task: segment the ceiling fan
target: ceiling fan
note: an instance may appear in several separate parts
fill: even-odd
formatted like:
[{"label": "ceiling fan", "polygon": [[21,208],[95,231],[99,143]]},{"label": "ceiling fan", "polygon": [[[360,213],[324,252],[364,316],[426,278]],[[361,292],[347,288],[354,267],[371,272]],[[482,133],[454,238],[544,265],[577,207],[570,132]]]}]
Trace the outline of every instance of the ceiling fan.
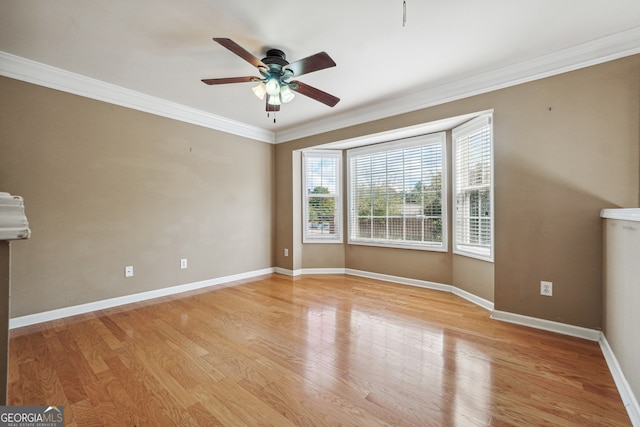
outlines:
[{"label": "ceiling fan", "polygon": [[254,66],[258,69],[260,76],[253,76],[224,78],[202,79],[203,82],[209,85],[250,82],[259,83],[252,89],[256,96],[262,100],[266,99],[266,112],[272,112],[279,111],[281,104],[290,102],[295,96],[294,92],[304,95],[331,107],[335,106],[340,100],[339,98],[299,81],[290,79],[309,73],[336,66],[336,64],[326,52],[321,52],[291,63],[287,62],[285,53],[278,49],[269,49],[266,53],[266,57],[261,60],[230,39],[226,38],[212,38],[218,43]]}]

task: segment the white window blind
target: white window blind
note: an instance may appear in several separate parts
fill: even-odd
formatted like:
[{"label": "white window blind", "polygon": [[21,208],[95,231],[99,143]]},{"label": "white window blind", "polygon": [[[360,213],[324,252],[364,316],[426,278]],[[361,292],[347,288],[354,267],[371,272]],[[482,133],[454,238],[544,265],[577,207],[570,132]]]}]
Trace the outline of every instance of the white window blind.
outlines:
[{"label": "white window blind", "polygon": [[447,251],[446,224],[446,192],[444,179],[445,173],[445,133],[439,133],[349,150],[347,154],[349,179],[349,243],[362,244],[403,247]]},{"label": "white window blind", "polygon": [[453,190],[455,198],[454,239],[454,253],[492,261],[493,257],[493,166],[492,143],[492,115],[485,115],[474,119],[454,129],[452,134],[453,144]]},{"label": "white window blind", "polygon": [[342,186],[341,175],[342,153],[338,151],[322,151],[318,150],[303,152],[303,182],[304,229],[303,242],[338,243],[342,242],[342,208],[341,194]]}]

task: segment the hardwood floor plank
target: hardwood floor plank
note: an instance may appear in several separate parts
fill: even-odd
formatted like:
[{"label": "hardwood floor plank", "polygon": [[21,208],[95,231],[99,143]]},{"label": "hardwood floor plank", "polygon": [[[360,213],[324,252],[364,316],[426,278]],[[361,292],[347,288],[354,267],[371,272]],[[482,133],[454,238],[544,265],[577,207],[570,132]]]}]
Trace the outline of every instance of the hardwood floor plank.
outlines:
[{"label": "hardwood floor plank", "polygon": [[204,383],[201,385],[204,392],[208,397],[203,400],[203,404],[220,420],[226,425],[271,426],[294,427],[294,424],[275,409],[259,399],[254,395],[243,388],[235,381],[230,379],[224,379],[219,381]]},{"label": "hardwood floor plank", "polygon": [[[119,357],[115,356],[104,361],[109,367],[109,371],[119,383],[111,389],[114,394],[114,400],[117,402],[124,402],[125,407],[130,407],[136,420],[140,419],[142,421],[140,425],[156,425],[158,426],[167,424],[167,419],[164,415],[163,407],[158,403],[154,396],[153,392],[147,389],[143,382],[126,367]],[[121,403],[118,407],[123,407]]]},{"label": "hardwood floor plank", "polygon": [[[72,422],[76,423],[76,425],[84,427],[106,427],[110,426],[102,423],[95,408],[93,406],[88,399],[80,401],[71,404],[70,407],[73,412]],[[65,408],[65,424],[67,421],[67,408]]]},{"label": "hardwood floor plank", "polygon": [[[115,374],[109,369],[98,374],[99,381],[108,395],[105,399],[112,401],[114,406],[120,414],[120,417],[123,421],[123,425],[132,425],[137,426],[146,424],[146,419],[142,418],[140,412],[127,391],[114,375]],[[128,382],[124,384],[128,386]]]},{"label": "hardwood floor plank", "polygon": [[195,403],[192,407],[188,408],[189,414],[192,416],[196,423],[196,425],[203,426],[219,427],[224,426],[217,418],[200,403]]},{"label": "hardwood floor plank", "polygon": [[92,320],[86,322],[76,323],[69,328],[73,336],[73,340],[78,347],[84,359],[95,375],[108,369],[101,356],[103,354],[108,354],[108,347],[102,340],[100,335],[96,334],[91,326]]},{"label": "hardwood floor plank", "polygon": [[[191,406],[197,402],[187,391],[171,374],[172,365],[170,361],[162,350],[161,343],[157,340],[151,340],[150,337],[146,337],[144,346],[135,344],[130,347],[131,355],[138,361],[143,361],[143,365],[138,368],[144,371],[144,380],[147,387],[152,383],[154,389],[166,391],[166,397],[170,396],[170,400],[164,400],[169,407],[177,407],[180,411]],[[146,343],[155,344],[155,346],[148,346]]]},{"label": "hardwood floor plank", "polygon": [[126,340],[126,333],[121,329],[106,315],[104,311],[96,312],[98,316],[95,321],[91,322],[91,326],[93,330],[104,342],[111,350],[121,348],[122,344],[122,341]]},{"label": "hardwood floor plank", "polygon": [[36,362],[33,360],[28,360],[18,366],[21,373],[20,389],[21,395],[21,401],[28,405],[32,404],[29,402],[40,402],[45,400],[44,392],[43,392],[39,376]]},{"label": "hardwood floor plank", "polygon": [[[76,368],[67,356],[67,348],[60,342],[59,337],[56,335],[46,339],[45,346],[46,344],[51,354],[52,364],[51,369],[55,370],[57,376],[60,380],[67,402],[73,404],[87,399],[87,396],[82,383],[87,384],[96,378],[84,378],[81,380],[78,375],[81,374]],[[73,351],[73,347],[69,347],[69,354]],[[78,354],[71,356],[75,359],[78,359]]]},{"label": "hardwood floor plank", "polygon": [[115,403],[111,398],[106,389],[101,382],[96,382],[96,383],[85,385],[84,388],[88,396],[88,400],[91,405],[92,410],[99,419],[102,424],[108,426],[131,426],[135,424],[126,419],[126,417],[121,417],[122,411],[116,407]]},{"label": "hardwood floor plank", "polygon": [[353,426],[630,426],[630,422],[597,343],[491,320],[488,312],[452,294],[347,275],[290,277],[274,274],[225,286],[108,309],[11,331],[9,361],[9,405],[64,405],[67,425],[84,426],[255,426],[259,425],[286,426],[348,425]]}]

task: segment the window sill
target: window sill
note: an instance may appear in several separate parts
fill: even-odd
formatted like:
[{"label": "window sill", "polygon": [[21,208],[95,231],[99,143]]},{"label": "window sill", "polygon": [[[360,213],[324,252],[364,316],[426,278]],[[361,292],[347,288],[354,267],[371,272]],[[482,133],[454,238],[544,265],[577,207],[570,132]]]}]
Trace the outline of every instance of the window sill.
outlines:
[{"label": "window sill", "polygon": [[304,238],[302,243],[305,244],[343,244],[343,242],[342,238],[332,238],[326,237],[328,238]]},{"label": "window sill", "polygon": [[390,248],[402,249],[417,250],[439,252],[446,252],[449,250],[447,248],[442,246],[436,245],[421,245],[417,244],[397,243],[397,244],[384,241],[371,241],[349,240],[348,243],[350,245],[363,246],[368,246]]},{"label": "window sill", "polygon": [[484,261],[494,263],[493,254],[487,250],[482,251],[480,250],[475,250],[471,248],[466,248],[462,248],[454,249],[453,254],[468,257]]}]

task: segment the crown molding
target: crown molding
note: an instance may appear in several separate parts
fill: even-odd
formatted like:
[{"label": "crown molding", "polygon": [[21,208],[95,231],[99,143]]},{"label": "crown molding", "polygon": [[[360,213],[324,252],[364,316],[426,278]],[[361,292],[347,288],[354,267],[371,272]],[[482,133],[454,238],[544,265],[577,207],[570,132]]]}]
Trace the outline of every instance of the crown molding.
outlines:
[{"label": "crown molding", "polygon": [[244,137],[264,142],[275,143],[275,132],[242,123],[166,100],[148,95],[105,82],[0,51],[0,75],[73,94],[129,108],[172,119]]},{"label": "crown molding", "polygon": [[595,65],[635,54],[640,53],[640,26],[631,29],[555,52],[507,66],[488,71],[413,93],[410,95],[378,103],[372,106],[356,109],[349,113],[316,120],[312,123],[276,132],[276,143],[280,143],[402,114],[524,83]]},{"label": "crown molding", "polygon": [[618,33],[525,61],[481,73],[366,107],[356,109],[349,112],[316,120],[312,123],[298,126],[275,132],[134,91],[4,52],[0,51],[0,75],[54,89],[197,125],[216,130],[268,143],[281,143],[406,113],[524,83],[640,53],[640,26]]}]

